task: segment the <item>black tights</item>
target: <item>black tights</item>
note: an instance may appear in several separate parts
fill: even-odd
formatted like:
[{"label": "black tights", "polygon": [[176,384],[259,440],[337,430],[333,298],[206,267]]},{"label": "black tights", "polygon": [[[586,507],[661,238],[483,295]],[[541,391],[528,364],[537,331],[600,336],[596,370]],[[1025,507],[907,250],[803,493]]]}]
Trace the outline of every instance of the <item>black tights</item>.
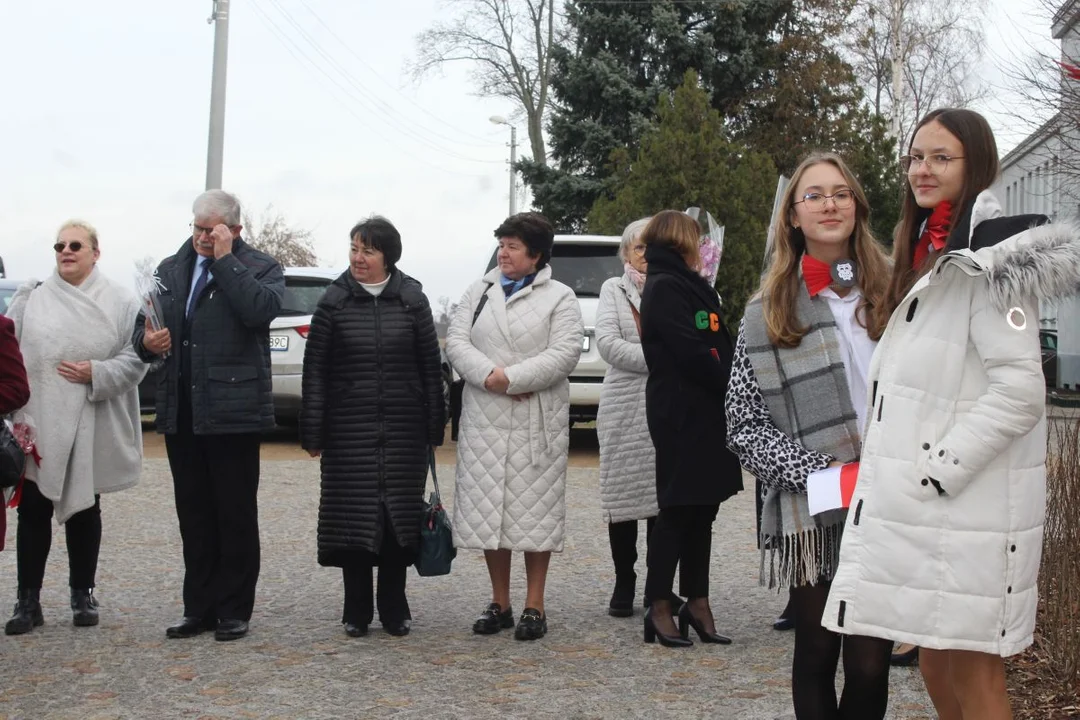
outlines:
[{"label": "black tights", "polygon": [[[861,636],[843,636],[825,629],[821,623],[831,583],[820,582],[814,586],[802,586],[791,590],[791,604],[795,621],[795,646],[792,673],[792,691],[796,720],[881,720],[885,715],[888,699],[888,681],[892,641]],[[842,652],[845,682],[839,704],[836,696],[835,675]]]},{"label": "black tights", "polygon": [[[54,506],[53,502],[41,494],[36,482],[27,479],[23,485],[22,495],[18,509],[17,542],[18,589],[38,589],[42,587],[47,560],[51,549]],[[94,587],[102,531],[100,496],[96,494],[94,505],[73,515],[64,523],[69,561],[69,586],[74,589],[90,589]]]}]

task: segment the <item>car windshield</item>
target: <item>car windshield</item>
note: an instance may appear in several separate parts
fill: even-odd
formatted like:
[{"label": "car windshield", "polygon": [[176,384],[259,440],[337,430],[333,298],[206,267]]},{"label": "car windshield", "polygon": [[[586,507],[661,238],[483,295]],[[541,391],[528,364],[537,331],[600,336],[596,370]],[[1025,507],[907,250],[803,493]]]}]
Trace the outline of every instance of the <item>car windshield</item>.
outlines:
[{"label": "car windshield", "polygon": [[312,315],[315,311],[318,302],[332,280],[320,278],[294,277],[286,276],[285,280],[286,286],[282,306],[278,316],[293,316]]},{"label": "car windshield", "polygon": [[0,314],[6,315],[7,310],[15,293],[15,289],[9,289],[5,288],[0,290]]},{"label": "car windshield", "polygon": [[[572,288],[578,297],[597,298],[600,294],[601,287],[606,280],[623,274],[623,263],[619,257],[617,244],[555,243],[550,263],[553,278]],[[492,256],[488,267],[489,271],[496,266],[496,252]]]}]

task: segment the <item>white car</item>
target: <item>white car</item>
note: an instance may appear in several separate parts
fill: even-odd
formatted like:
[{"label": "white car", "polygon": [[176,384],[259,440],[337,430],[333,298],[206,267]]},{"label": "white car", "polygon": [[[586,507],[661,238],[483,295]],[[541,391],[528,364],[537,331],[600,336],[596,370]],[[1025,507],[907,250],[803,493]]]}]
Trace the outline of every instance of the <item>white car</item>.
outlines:
[{"label": "white car", "polygon": [[325,290],[344,270],[315,267],[288,267],[284,269],[285,283],[285,294],[279,315],[271,322],[269,335],[271,360],[273,400],[277,421],[292,424],[297,421],[301,404],[301,389],[304,352],[312,316]]},{"label": "white car", "polygon": [[[601,287],[610,278],[624,274],[623,263],[618,254],[621,237],[596,235],[555,235],[551,263],[553,277],[574,290],[578,299],[585,328],[582,356],[570,377],[570,423],[595,421],[601,388],[608,365],[600,356],[595,344],[595,324]],[[488,272],[496,266],[496,253],[493,253],[488,264]]]}]

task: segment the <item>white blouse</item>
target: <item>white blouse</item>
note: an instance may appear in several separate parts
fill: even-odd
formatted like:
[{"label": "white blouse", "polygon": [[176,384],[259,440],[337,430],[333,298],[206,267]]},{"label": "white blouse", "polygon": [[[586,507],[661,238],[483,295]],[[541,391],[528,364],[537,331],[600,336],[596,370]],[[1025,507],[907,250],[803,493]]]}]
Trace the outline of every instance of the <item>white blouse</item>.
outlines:
[{"label": "white blouse", "polygon": [[864,431],[867,408],[867,389],[870,364],[877,342],[870,339],[866,329],[859,323],[856,312],[861,298],[861,293],[858,288],[852,288],[845,297],[840,297],[830,287],[820,291],[820,296],[826,299],[837,326],[837,334],[852,404],[857,415],[860,434]]}]

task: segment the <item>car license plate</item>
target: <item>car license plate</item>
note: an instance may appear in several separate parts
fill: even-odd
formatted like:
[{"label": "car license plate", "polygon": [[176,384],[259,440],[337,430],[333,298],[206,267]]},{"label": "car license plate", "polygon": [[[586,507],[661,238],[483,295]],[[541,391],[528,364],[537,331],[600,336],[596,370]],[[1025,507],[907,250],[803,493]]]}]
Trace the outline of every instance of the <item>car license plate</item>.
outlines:
[{"label": "car license plate", "polygon": [[289,337],[285,335],[271,335],[269,338],[270,350],[275,351],[287,351],[289,347]]}]

